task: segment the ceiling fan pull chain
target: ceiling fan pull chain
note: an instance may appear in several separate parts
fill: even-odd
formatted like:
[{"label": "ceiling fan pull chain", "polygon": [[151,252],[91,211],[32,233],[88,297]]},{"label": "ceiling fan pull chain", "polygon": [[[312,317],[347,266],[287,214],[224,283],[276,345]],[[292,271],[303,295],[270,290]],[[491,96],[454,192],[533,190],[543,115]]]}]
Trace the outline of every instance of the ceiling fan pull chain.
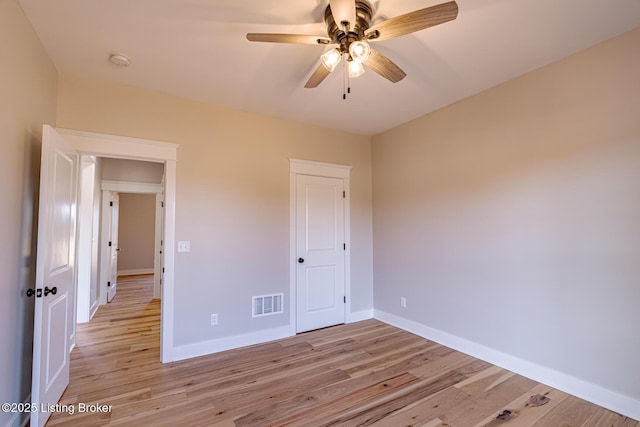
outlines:
[{"label": "ceiling fan pull chain", "polygon": [[345,60],[342,61],[343,75],[343,100],[346,100],[346,90],[348,78],[348,72],[346,64],[347,61]]}]

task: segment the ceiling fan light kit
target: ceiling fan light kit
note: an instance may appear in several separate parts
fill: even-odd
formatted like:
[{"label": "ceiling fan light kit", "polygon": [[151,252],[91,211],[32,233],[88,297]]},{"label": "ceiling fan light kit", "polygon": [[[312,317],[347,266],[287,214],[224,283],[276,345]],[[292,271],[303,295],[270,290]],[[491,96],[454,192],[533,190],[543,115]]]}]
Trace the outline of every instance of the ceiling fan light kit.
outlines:
[{"label": "ceiling fan light kit", "polygon": [[344,57],[347,61],[344,69],[346,78],[354,78],[363,74],[365,70],[363,64],[376,73],[393,83],[399,82],[406,76],[405,72],[392,61],[377,50],[371,48],[368,42],[377,42],[409,34],[456,19],[458,12],[457,2],[453,1],[407,13],[384,21],[371,27],[371,22],[375,12],[371,4],[366,0],[331,0],[325,10],[324,21],[327,28],[327,36],[315,36],[311,35],[251,33],[247,34],[247,40],[255,42],[289,43],[325,45],[331,44],[339,45],[321,55],[321,63],[306,83],[304,88],[315,88],[334,70]]},{"label": "ceiling fan light kit", "polygon": [[365,70],[365,69],[362,63],[354,60],[348,62],[348,77],[350,78],[354,78],[358,77],[363,74],[364,74]]},{"label": "ceiling fan light kit", "polygon": [[366,62],[370,55],[371,51],[369,44],[365,41],[356,41],[351,43],[349,47],[349,54],[353,61],[357,61],[358,63],[362,63]]},{"label": "ceiling fan light kit", "polygon": [[333,72],[342,59],[342,54],[339,49],[335,48],[328,51],[321,56],[321,61],[324,66],[329,72]]}]

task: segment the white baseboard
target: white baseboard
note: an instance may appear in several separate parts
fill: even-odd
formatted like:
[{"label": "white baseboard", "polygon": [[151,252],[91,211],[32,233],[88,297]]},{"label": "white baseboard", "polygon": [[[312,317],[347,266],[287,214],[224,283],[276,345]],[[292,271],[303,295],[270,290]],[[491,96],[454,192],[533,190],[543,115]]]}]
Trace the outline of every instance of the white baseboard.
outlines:
[{"label": "white baseboard", "polygon": [[96,299],[93,304],[90,308],[89,321],[92,319],[100,306],[99,301],[100,300]]},{"label": "white baseboard", "polygon": [[247,346],[276,340],[286,338],[291,336],[289,325],[280,327],[257,331],[235,336],[227,337],[174,347],[172,353],[171,361],[176,361],[215,353]]},{"label": "white baseboard", "polygon": [[[18,426],[22,427],[24,425],[22,424],[20,423],[20,419],[21,413],[14,413],[12,417],[9,420],[6,425],[6,427],[18,427]],[[26,421],[23,424],[26,425]]]},{"label": "white baseboard", "polygon": [[[28,423],[30,419],[29,413],[25,413],[17,412],[11,417],[5,427],[25,427]],[[29,394],[26,398],[23,403],[27,404],[31,402],[31,395]]]},{"label": "white baseboard", "polygon": [[366,320],[371,319],[374,317],[374,313],[373,309],[368,309],[370,310],[365,310],[354,312],[348,313],[347,316],[347,322],[345,323],[353,323]]},{"label": "white baseboard", "polygon": [[154,274],[154,269],[152,268],[149,268],[145,269],[141,269],[119,270],[116,275],[120,276],[139,275]]},{"label": "white baseboard", "polygon": [[572,376],[496,350],[468,340],[380,310],[374,310],[374,318],[443,345],[485,361],[580,398],[636,420],[640,420],[640,401]]}]

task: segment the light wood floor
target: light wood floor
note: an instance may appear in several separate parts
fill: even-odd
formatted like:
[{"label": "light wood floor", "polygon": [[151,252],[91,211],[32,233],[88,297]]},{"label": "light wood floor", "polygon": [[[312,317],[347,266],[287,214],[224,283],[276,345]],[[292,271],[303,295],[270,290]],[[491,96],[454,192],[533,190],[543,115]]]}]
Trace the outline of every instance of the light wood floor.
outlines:
[{"label": "light wood floor", "polygon": [[387,426],[465,427],[526,426],[640,427],[640,423],[512,373],[374,320],[315,331],[279,341],[164,365],[159,362],[159,301],[152,301],[152,276],[133,276],[120,279],[118,293],[114,302],[99,309],[93,321],[78,328],[77,345],[71,356],[71,381],[61,400],[62,404],[93,403],[113,405],[111,412],[104,414],[54,413],[48,425],[80,426],[117,425],[140,426],[349,426],[364,425]]}]

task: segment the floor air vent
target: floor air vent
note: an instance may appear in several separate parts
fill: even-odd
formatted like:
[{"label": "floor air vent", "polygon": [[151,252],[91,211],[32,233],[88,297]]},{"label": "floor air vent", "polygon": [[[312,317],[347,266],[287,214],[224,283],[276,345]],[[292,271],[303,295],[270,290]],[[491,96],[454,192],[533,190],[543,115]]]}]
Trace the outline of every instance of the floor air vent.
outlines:
[{"label": "floor air vent", "polygon": [[252,298],[253,306],[253,317],[259,317],[263,316],[276,314],[283,313],[283,294],[282,293],[278,294],[266,295],[259,296],[255,296]]}]

